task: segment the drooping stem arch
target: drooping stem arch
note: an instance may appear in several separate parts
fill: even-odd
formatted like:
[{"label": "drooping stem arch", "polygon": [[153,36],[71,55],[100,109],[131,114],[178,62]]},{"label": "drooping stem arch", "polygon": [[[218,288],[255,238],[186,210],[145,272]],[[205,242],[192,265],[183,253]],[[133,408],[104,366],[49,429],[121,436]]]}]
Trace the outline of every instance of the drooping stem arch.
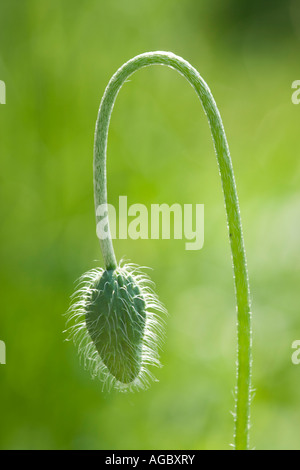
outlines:
[{"label": "drooping stem arch", "polygon": [[[246,259],[237,192],[229,149],[221,117],[218,109],[209,87],[194,67],[180,57],[168,52],[157,51],[141,54],[126,62],[112,77],[104,93],[100,106],[96,125],[94,147],[94,196],[97,222],[98,222],[97,209],[100,205],[107,206],[106,155],[108,132],[111,115],[118,92],[128,77],[141,68],[152,65],[165,65],[174,69],[184,76],[193,87],[200,100],[208,120],[216,153],[224,197],[232,259],[237,308],[237,377],[235,411],[235,429],[234,440],[236,449],[247,449],[249,445],[249,431],[251,380],[251,349],[252,345],[250,293]],[[100,243],[106,269],[115,269],[117,265],[108,224],[108,238],[100,239]]]}]

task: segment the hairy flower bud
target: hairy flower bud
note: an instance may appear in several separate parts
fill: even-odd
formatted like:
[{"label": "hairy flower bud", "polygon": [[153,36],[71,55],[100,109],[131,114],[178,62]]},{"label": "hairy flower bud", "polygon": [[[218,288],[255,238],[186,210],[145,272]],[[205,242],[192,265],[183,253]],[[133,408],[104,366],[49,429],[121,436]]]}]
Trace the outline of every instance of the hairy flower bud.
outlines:
[{"label": "hairy flower bud", "polygon": [[105,379],[109,384],[125,390],[143,387],[149,383],[149,377],[154,378],[147,367],[152,365],[159,366],[158,350],[161,341],[162,325],[162,319],[158,313],[165,311],[150,287],[148,278],[132,265],[126,265],[112,270],[99,269],[90,271],[82,278],[83,284],[76,293],[76,299],[69,311],[69,321],[75,320],[74,324],[69,328],[70,335],[78,345],[79,351],[84,359],[84,363],[90,367],[93,376],[98,376]]}]

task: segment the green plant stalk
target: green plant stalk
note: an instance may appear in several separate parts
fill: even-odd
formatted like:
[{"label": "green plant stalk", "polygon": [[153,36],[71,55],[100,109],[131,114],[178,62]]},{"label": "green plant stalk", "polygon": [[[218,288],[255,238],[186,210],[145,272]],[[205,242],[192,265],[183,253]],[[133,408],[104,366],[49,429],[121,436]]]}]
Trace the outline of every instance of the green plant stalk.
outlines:
[{"label": "green plant stalk", "polygon": [[[98,205],[107,204],[106,156],[108,132],[111,115],[118,92],[129,76],[142,67],[153,65],[165,65],[176,70],[187,79],[199,97],[208,119],[214,144],[223,190],[232,257],[237,309],[237,377],[234,419],[235,423],[234,440],[234,449],[249,449],[250,398],[251,388],[251,366],[252,362],[251,353],[252,345],[250,293],[244,244],[237,192],[229,149],[221,117],[209,87],[194,67],[180,57],[168,52],[157,51],[141,54],[128,61],[113,75],[106,89],[101,102],[97,119],[95,134],[94,155],[94,196],[96,212]],[[115,269],[117,264],[109,231],[109,236],[100,242],[106,269]]]}]

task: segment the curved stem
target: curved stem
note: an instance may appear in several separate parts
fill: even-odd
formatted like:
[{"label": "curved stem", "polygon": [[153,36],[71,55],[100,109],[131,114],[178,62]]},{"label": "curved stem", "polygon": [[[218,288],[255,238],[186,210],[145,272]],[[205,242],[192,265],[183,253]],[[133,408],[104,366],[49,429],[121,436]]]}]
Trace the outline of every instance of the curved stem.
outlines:
[{"label": "curved stem", "polygon": [[[115,100],[120,89],[129,76],[142,67],[153,65],[166,65],[176,70],[187,79],[199,97],[208,119],[214,144],[223,189],[232,257],[237,307],[237,378],[235,412],[235,449],[247,449],[249,445],[250,391],[251,369],[251,323],[250,294],[245,252],[236,186],[229,149],[221,117],[213,97],[209,88],[195,68],[182,58],[171,53],[158,51],[142,54],[135,57],[123,65],[112,77],[106,89],[100,105],[95,132],[94,157],[94,195],[96,211],[99,205],[107,203],[106,170],[106,152],[109,123]],[[101,248],[107,269],[114,269],[117,264],[110,235],[106,240],[100,240]]]}]

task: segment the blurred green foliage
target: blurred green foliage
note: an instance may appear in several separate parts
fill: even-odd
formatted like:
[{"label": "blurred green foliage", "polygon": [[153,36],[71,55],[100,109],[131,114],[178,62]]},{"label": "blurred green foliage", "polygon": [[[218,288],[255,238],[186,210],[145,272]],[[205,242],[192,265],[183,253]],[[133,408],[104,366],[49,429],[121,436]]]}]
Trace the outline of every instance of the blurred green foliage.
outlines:
[{"label": "blurred green foliage", "polygon": [[0,105],[0,200],[1,230],[0,234],[1,290],[0,338],[7,344],[7,365],[0,365],[0,394],[1,412],[0,449],[228,449],[232,441],[235,376],[235,306],[229,247],[220,181],[206,118],[191,87],[177,73],[162,67],[151,67],[134,75],[119,95],[111,123],[108,154],[108,202],[117,203],[119,195],[128,195],[128,203],[205,203],[205,245],[200,252],[185,252],[183,240],[121,240],[115,242],[116,255],[151,268],[159,296],[169,311],[164,349],[161,357],[164,367],[155,373],[159,381],[147,391],[130,395],[102,392],[100,384],[81,368],[73,345],[64,341],[64,316],[75,281],[84,271],[103,263],[95,231],[92,179],[93,132],[99,103],[109,78],[122,63],[139,53],[151,50],[170,50],[192,62],[209,84],[221,111],[231,150],[240,200],[253,301],[253,385],[256,390],[252,408],[251,444],[257,448],[299,449],[300,435],[300,366],[291,364],[292,342],[300,337],[300,244],[299,137],[300,107],[291,104],[291,82],[299,78],[299,7],[295,0],[283,2],[243,2],[230,0],[225,8],[220,0],[208,2],[187,0],[117,1],[91,0],[87,2],[72,1],[2,0],[0,7],[0,79],[7,83],[7,105]]}]

